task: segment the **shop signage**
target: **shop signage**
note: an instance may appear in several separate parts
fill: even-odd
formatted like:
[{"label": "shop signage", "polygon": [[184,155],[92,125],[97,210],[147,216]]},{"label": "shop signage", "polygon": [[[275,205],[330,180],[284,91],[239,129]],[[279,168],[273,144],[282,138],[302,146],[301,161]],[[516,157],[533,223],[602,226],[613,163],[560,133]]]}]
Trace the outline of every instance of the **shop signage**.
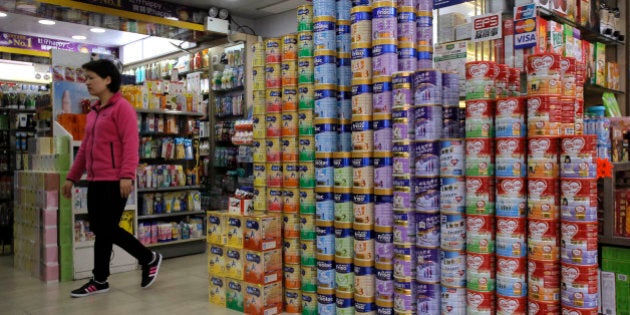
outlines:
[{"label": "shop signage", "polygon": [[16,48],[29,50],[44,51],[48,52],[51,49],[55,49],[86,53],[97,53],[108,54],[116,56],[118,55],[118,49],[114,48],[80,43],[65,41],[54,39],[19,34],[4,32],[0,32],[0,47]]},{"label": "shop signage", "polygon": [[478,42],[499,39],[502,37],[502,24],[501,13],[492,13],[473,17],[471,25],[472,24],[473,29],[472,32],[472,42]]},{"label": "shop signage", "polygon": [[471,0],[434,0],[434,9],[438,9],[447,7],[463,3],[465,2],[469,2]]},{"label": "shop signage", "polygon": [[536,36],[536,5],[532,3],[527,5],[515,7],[514,16],[514,49],[522,49],[536,46],[537,41]]},{"label": "shop signage", "polygon": [[151,0],[76,0],[74,1],[84,3],[117,9],[142,14],[166,18],[176,18],[181,21],[197,23],[202,24],[205,13],[203,10],[182,5]]}]

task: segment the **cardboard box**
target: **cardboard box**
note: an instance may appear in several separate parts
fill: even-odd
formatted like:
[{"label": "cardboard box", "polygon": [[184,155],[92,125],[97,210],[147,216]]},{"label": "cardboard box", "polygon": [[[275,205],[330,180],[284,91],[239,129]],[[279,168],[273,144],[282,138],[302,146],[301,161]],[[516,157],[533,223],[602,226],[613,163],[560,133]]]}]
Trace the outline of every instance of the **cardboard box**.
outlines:
[{"label": "cardboard box", "polygon": [[254,211],[253,204],[253,200],[233,197],[228,198],[228,214],[232,215],[236,215],[247,216],[252,215]]},{"label": "cardboard box", "polygon": [[226,255],[225,248],[219,245],[209,244],[208,247],[208,271],[210,275],[219,276],[224,276],[226,271],[225,266],[226,266],[225,255]]},{"label": "cardboard box", "polygon": [[548,21],[538,15],[536,19],[537,25],[537,44],[534,49],[534,53],[543,53],[548,52],[548,31],[547,33],[548,25]]},{"label": "cardboard box", "polygon": [[275,249],[277,250],[265,251],[265,252],[245,250],[244,253],[245,257],[244,266],[244,280],[249,283],[260,284],[264,285],[282,280],[282,276],[283,272],[282,267],[282,249]]},{"label": "cardboard box", "polygon": [[466,23],[466,17],[464,14],[458,13],[446,13],[448,14],[443,14],[438,16],[438,26],[440,29],[445,28],[453,28],[459,25]]},{"label": "cardboard box", "polygon": [[244,219],[244,248],[251,250],[261,251],[281,248],[282,240],[282,223],[280,214],[260,214],[250,217]]},{"label": "cardboard box", "polygon": [[465,23],[455,27],[455,39],[456,41],[461,40],[471,39],[472,35],[472,24],[470,23]]},{"label": "cardboard box", "polygon": [[247,283],[244,285],[246,286],[244,294],[245,302],[245,313],[253,315],[267,315],[278,314],[283,311],[283,291],[281,282],[276,282],[276,283],[265,285],[259,285]]},{"label": "cardboard box", "polygon": [[595,84],[599,86],[606,87],[606,48],[604,43],[599,43],[595,43],[595,52],[594,50],[595,58]]},{"label": "cardboard box", "polygon": [[227,218],[227,245],[236,248],[243,248],[244,234],[244,218],[239,216],[229,215],[225,218]]},{"label": "cardboard box", "polygon": [[617,273],[616,276],[615,288],[616,294],[616,301],[617,315],[630,315],[630,285],[628,273]]},{"label": "cardboard box", "polygon": [[600,273],[601,279],[601,283],[600,287],[601,291],[600,290],[601,301],[600,305],[601,309],[600,313],[608,315],[616,315],[616,304],[615,273],[613,272],[603,271]]},{"label": "cardboard box", "polygon": [[437,37],[439,43],[445,43],[455,41],[455,28],[453,27],[443,27],[445,28],[440,27],[438,30]]},{"label": "cardboard box", "polygon": [[548,37],[549,41],[548,43],[550,52],[563,55],[565,50],[564,35],[564,25],[558,22],[554,21],[548,21]]},{"label": "cardboard box", "polygon": [[578,0],[578,24],[582,25],[588,28],[590,28],[593,26],[591,20],[592,22],[591,15],[591,1],[589,0]]},{"label": "cardboard box", "polygon": [[222,307],[226,307],[226,279],[222,277],[211,276],[209,280],[209,302]]},{"label": "cardboard box", "polygon": [[606,86],[607,87],[611,89],[618,90],[620,89],[620,72],[618,64],[614,62],[608,62],[606,63],[607,67],[607,71]]},{"label": "cardboard box", "polygon": [[243,250],[237,248],[225,247],[225,276],[230,278],[239,280],[243,280],[244,263],[244,259]]},{"label": "cardboard box", "polygon": [[227,245],[227,221],[226,214],[222,212],[211,211],[207,211],[207,241],[212,244],[219,245]]},{"label": "cardboard box", "polygon": [[233,310],[241,312],[245,311],[244,310],[244,293],[243,282],[239,280],[231,279],[227,278],[226,280],[227,284],[226,289],[226,307]]}]

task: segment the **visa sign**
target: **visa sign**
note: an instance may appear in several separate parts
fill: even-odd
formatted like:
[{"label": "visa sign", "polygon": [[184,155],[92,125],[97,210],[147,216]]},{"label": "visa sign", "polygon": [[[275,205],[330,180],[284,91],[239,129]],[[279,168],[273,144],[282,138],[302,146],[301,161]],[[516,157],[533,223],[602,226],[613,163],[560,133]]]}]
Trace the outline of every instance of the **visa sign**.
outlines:
[{"label": "visa sign", "polygon": [[522,6],[516,7],[514,12],[514,49],[521,49],[533,47],[537,44],[536,28],[535,3]]}]

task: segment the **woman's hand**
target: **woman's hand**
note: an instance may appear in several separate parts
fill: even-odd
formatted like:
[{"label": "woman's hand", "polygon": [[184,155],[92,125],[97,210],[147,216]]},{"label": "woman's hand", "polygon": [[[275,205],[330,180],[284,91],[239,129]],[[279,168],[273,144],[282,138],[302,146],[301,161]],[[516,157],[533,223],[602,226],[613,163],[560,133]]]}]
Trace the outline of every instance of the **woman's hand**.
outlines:
[{"label": "woman's hand", "polygon": [[74,184],[72,181],[68,180],[67,179],[62,187],[62,196],[66,198],[67,199],[71,199],[72,195],[72,189]]},{"label": "woman's hand", "polygon": [[131,179],[121,179],[120,182],[120,189],[121,197],[123,198],[127,198],[130,194],[133,188],[133,183]]}]

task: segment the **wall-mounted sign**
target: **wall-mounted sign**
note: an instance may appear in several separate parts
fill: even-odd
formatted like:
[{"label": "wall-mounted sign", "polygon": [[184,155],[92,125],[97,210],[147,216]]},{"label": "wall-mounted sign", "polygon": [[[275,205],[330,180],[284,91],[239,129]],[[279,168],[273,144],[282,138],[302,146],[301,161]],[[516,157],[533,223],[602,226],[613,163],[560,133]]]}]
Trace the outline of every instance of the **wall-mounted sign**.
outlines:
[{"label": "wall-mounted sign", "polygon": [[4,32],[0,32],[0,47],[5,47],[22,49],[40,51],[48,51],[51,49],[58,49],[62,50],[86,53],[95,53],[108,54],[116,56],[118,55],[118,48],[106,47],[88,44],[72,42],[40,37]]},{"label": "wall-mounted sign", "polygon": [[182,5],[159,1],[149,0],[76,0],[74,1],[84,3],[128,11],[136,13],[149,15],[166,18],[175,18],[181,21],[203,24],[204,18],[207,15],[205,10]]},{"label": "wall-mounted sign", "polygon": [[515,7],[514,16],[514,49],[521,49],[533,47],[537,45],[536,28],[536,5],[532,3],[524,6]]},{"label": "wall-mounted sign", "polygon": [[478,42],[499,39],[502,37],[502,24],[501,13],[492,13],[483,15],[472,17],[472,42]]}]

